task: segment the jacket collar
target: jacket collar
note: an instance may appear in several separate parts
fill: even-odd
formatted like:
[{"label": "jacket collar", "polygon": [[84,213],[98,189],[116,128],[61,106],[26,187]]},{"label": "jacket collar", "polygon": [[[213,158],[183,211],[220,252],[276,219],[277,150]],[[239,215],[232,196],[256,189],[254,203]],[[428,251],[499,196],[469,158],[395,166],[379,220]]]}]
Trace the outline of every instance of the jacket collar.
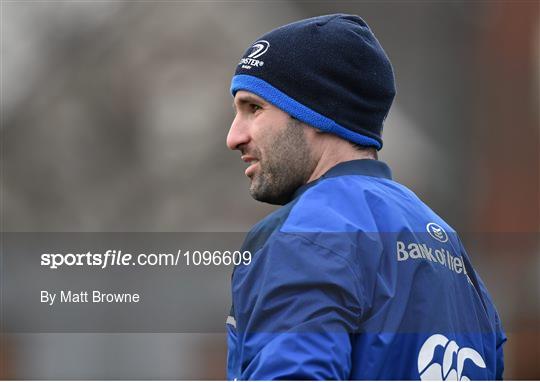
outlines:
[{"label": "jacket collar", "polygon": [[295,199],[323,179],[349,175],[359,175],[368,176],[392,180],[391,170],[385,163],[377,160],[367,159],[358,159],[360,160],[355,160],[339,163],[330,169],[321,177],[298,188],[294,194],[292,199]]}]

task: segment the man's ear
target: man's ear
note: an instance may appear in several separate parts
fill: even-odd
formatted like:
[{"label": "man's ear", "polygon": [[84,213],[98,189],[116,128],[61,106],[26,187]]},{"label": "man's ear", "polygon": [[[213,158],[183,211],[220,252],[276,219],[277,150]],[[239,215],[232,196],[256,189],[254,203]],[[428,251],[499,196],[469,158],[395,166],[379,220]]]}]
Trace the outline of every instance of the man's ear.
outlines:
[{"label": "man's ear", "polygon": [[318,135],[319,135],[327,134],[328,133],[324,131],[318,128],[317,128],[310,126],[309,127]]},{"label": "man's ear", "polygon": [[305,134],[306,132],[306,137],[309,137],[312,143],[319,142],[325,137],[326,133],[323,131],[317,128],[315,128],[309,125],[304,124]]},{"label": "man's ear", "polygon": [[291,115],[290,117],[291,119],[292,120],[299,125],[304,126],[302,127],[308,128],[308,130],[314,131],[317,135],[320,134],[325,134],[325,132],[324,131],[314,127],[310,125],[303,122],[296,118]]}]

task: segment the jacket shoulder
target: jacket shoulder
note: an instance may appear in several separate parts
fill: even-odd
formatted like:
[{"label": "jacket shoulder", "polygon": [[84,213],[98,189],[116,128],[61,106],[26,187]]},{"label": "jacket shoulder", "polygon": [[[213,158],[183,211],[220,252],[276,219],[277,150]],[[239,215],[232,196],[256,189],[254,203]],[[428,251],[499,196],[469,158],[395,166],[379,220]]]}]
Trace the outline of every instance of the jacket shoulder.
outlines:
[{"label": "jacket shoulder", "polygon": [[292,207],[283,222],[281,230],[287,232],[381,232],[390,231],[392,227],[386,227],[384,222],[391,217],[398,217],[400,209],[415,210],[427,208],[411,190],[391,180],[359,175],[349,175],[325,179],[322,180],[302,194]]}]

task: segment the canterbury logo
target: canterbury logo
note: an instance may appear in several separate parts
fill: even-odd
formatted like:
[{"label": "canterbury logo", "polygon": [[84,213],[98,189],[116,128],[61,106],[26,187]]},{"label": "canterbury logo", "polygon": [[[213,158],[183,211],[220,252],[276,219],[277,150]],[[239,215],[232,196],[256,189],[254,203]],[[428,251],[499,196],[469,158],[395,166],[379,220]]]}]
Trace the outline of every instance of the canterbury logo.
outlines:
[{"label": "canterbury logo", "polygon": [[[435,334],[427,339],[421,348],[418,357],[418,369],[421,380],[459,380],[467,381],[471,380],[467,376],[463,375],[463,368],[466,360],[471,360],[478,368],[486,368],[486,364],[480,354],[474,349],[467,347],[460,348],[455,341],[451,340],[440,334]],[[444,348],[444,352],[442,365],[433,361],[436,348],[440,346]],[[457,367],[453,369],[454,363],[454,355],[456,355],[457,361]]]},{"label": "canterbury logo", "polygon": [[253,48],[252,52],[247,56],[251,58],[255,59],[263,55],[268,49],[270,45],[268,41],[264,40],[260,40],[256,42],[255,42],[252,47]]}]

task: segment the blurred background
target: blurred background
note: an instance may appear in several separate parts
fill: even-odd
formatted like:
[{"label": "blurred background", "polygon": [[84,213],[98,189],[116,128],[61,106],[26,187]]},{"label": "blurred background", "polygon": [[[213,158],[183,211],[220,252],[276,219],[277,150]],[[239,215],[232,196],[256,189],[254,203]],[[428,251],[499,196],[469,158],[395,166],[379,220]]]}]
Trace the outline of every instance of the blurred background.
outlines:
[{"label": "blurred background", "polygon": [[[393,168],[394,178],[412,189],[461,234],[473,262],[495,300],[508,335],[505,378],[513,379],[540,379],[540,136],[539,109],[540,55],[539,2],[533,1],[343,1],[154,1],[1,1],[1,232],[244,232],[274,208],[251,200],[239,153],[227,151],[224,140],[233,117],[229,84],[237,62],[250,43],[270,29],[305,17],[338,12],[358,14],[369,23],[394,64],[398,94],[385,126],[381,156]],[[225,333],[140,333],[136,334],[74,333],[2,334],[0,376],[5,379],[225,379]],[[226,285],[213,308],[227,316],[230,296]]]}]

